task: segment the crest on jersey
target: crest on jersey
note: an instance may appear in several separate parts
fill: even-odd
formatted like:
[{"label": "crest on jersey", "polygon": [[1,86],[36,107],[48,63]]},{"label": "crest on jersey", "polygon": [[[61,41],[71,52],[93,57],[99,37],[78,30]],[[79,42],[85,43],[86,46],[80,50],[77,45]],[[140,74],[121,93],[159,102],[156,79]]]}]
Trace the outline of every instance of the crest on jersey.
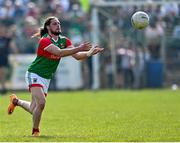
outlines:
[{"label": "crest on jersey", "polygon": [[33,83],[36,83],[37,82],[37,78],[33,78]]},{"label": "crest on jersey", "polygon": [[63,49],[66,47],[62,44],[60,44],[62,50]]}]

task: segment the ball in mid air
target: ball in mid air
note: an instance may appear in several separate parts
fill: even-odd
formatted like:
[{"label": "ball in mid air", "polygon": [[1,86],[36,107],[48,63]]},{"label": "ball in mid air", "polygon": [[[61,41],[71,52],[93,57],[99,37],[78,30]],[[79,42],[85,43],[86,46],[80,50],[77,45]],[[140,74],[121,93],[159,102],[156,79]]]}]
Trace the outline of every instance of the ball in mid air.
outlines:
[{"label": "ball in mid air", "polygon": [[142,29],[146,28],[149,24],[149,18],[148,14],[142,11],[137,11],[139,12],[136,12],[132,15],[131,20],[132,26],[136,29]]}]

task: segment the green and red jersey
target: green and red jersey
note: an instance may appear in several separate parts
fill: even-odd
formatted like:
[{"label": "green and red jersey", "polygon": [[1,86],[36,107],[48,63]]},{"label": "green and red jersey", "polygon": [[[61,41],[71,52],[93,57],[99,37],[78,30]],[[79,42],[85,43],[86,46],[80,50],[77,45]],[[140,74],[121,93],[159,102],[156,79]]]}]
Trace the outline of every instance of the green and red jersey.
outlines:
[{"label": "green and red jersey", "polygon": [[51,79],[57,68],[60,61],[61,57],[60,57],[49,52],[45,49],[50,45],[53,44],[62,49],[66,48],[72,45],[72,42],[66,37],[62,35],[59,35],[58,40],[56,41],[47,34],[45,34],[39,41],[39,45],[37,51],[37,56],[36,58],[29,67],[28,70],[30,72],[35,73],[42,77],[47,79]]}]

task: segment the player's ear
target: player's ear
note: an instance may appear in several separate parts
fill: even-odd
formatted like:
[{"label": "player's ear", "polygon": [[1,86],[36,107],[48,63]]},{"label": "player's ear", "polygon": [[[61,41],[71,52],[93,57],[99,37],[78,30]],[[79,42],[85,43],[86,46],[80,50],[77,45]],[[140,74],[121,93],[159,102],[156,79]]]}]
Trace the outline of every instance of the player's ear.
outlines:
[{"label": "player's ear", "polygon": [[48,25],[47,27],[48,31],[50,27]]}]

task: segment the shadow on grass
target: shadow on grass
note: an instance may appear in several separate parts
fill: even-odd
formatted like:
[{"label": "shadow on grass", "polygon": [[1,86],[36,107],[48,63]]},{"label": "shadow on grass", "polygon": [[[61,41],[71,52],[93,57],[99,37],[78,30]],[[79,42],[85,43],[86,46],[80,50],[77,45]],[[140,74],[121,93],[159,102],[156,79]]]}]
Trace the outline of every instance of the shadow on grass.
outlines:
[{"label": "shadow on grass", "polygon": [[28,135],[30,136],[22,136],[26,138],[37,139],[68,139],[72,138],[77,139],[86,139],[89,137],[74,135],[66,135],[68,136],[64,135],[53,135],[55,136],[47,135],[40,135],[39,137],[35,137]]},{"label": "shadow on grass", "polygon": [[30,135],[28,136],[24,135],[26,136],[22,136],[28,138],[41,139],[41,138],[44,139],[48,139],[61,138],[60,136],[54,136],[46,135],[42,135],[38,137],[34,137]]}]

